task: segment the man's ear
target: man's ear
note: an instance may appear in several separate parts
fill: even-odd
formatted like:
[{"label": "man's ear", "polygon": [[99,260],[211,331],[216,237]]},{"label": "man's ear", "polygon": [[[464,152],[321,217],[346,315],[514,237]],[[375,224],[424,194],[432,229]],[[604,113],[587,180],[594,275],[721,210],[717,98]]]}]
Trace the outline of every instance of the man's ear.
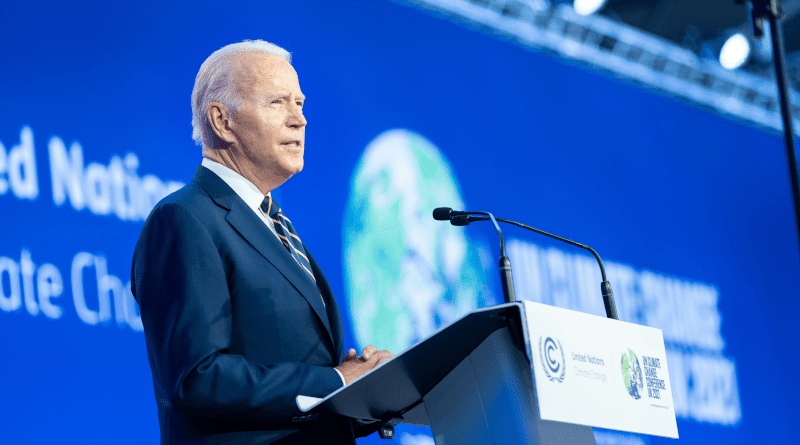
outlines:
[{"label": "man's ear", "polygon": [[231,128],[231,117],[229,112],[225,106],[218,102],[212,102],[207,109],[207,117],[212,130],[221,140],[229,144],[236,142],[236,139]]}]

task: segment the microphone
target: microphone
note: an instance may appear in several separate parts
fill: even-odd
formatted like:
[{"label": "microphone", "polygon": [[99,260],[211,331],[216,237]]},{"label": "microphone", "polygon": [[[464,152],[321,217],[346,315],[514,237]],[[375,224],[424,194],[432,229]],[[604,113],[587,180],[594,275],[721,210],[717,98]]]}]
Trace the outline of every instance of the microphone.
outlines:
[{"label": "microphone", "polygon": [[[463,214],[461,215],[457,215],[451,218],[450,221],[451,225],[456,226],[464,226],[468,225],[473,221],[469,219],[478,220],[474,217],[472,217],[467,214]],[[481,220],[485,220],[485,218],[481,218]]]},{"label": "microphone", "polygon": [[442,221],[449,220],[452,225],[461,226],[467,225],[471,222],[468,218],[472,218],[469,214],[476,214],[487,215],[489,218],[481,218],[481,220],[491,220],[498,234],[500,242],[500,250],[501,254],[499,262],[501,281],[505,303],[515,302],[515,296],[510,261],[506,255],[503,234],[493,215],[487,212],[471,212],[455,211],[450,208],[442,207],[433,210],[433,215],[434,219]]},{"label": "microphone", "polygon": [[[600,267],[602,279],[601,286],[601,292],[603,297],[607,318],[618,320],[618,317],[612,291],[611,284],[607,280],[602,260],[595,250],[588,246],[517,222],[501,218],[496,218],[487,212],[461,212],[451,211],[455,215],[450,218],[451,224],[455,226],[465,226],[476,221],[484,221],[491,220],[496,226],[496,221],[512,224],[517,226],[558,240],[586,250],[590,251],[596,259]],[[489,215],[489,218],[485,217],[471,216],[476,214],[485,215]],[[503,249],[501,255],[505,256],[505,253]],[[502,234],[501,236],[501,246],[502,244]]]},{"label": "microphone", "polygon": [[450,208],[446,207],[441,207],[433,210],[433,219],[441,221],[452,220],[452,218],[456,216],[465,215],[466,212],[455,211]]}]

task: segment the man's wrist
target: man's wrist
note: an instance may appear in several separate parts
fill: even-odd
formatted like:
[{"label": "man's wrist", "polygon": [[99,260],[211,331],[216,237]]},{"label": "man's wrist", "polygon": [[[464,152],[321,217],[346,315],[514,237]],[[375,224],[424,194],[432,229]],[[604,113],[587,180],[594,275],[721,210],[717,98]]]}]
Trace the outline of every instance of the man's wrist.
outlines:
[{"label": "man's wrist", "polygon": [[337,373],[341,379],[343,387],[344,386],[346,386],[346,384],[347,384],[343,375],[338,369],[334,368],[333,368]]}]

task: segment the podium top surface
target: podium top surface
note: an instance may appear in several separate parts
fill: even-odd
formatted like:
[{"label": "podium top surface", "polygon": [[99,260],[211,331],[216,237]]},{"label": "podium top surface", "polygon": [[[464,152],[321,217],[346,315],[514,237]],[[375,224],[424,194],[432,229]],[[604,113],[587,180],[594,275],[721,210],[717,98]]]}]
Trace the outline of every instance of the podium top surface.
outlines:
[{"label": "podium top surface", "polygon": [[313,413],[337,414],[364,420],[388,420],[402,417],[405,423],[427,425],[427,418],[422,410],[411,410],[421,404],[424,396],[430,391],[493,332],[512,323],[520,323],[521,303],[509,303],[473,311],[409,349],[396,356],[304,410]]}]

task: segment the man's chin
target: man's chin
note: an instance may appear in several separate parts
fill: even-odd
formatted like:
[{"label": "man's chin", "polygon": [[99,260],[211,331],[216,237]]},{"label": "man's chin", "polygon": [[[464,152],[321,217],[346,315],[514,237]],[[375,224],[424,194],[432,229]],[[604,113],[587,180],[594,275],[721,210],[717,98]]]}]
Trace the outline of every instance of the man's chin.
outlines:
[{"label": "man's chin", "polygon": [[294,163],[294,165],[290,168],[290,172],[291,170],[293,175],[302,171],[304,166],[304,160],[300,158],[299,162]]},{"label": "man's chin", "polygon": [[283,172],[282,176],[284,177],[284,181],[289,179],[294,175],[302,171],[304,166],[302,159],[299,163],[294,163],[290,165],[283,165],[281,169]]}]

